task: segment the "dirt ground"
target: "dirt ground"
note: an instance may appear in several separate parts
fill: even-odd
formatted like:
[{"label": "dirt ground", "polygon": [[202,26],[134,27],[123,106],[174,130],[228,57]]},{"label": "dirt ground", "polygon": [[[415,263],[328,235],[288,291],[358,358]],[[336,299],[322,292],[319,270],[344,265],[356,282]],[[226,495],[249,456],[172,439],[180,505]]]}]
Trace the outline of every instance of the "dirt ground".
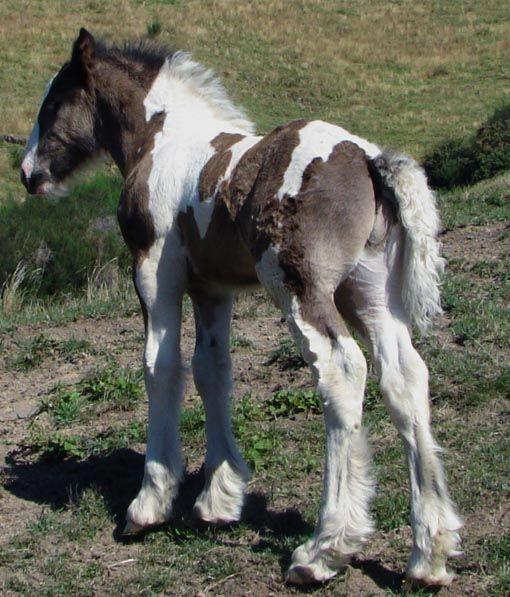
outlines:
[{"label": "dirt ground", "polygon": [[[100,486],[107,486],[107,493],[125,489],[124,480],[114,475],[125,475],[127,466],[135,470],[129,485],[130,492],[140,477],[143,466],[143,443],[132,446],[126,461],[90,460],[84,463],[41,464],[24,469],[16,457],[34,421],[44,415],[39,413],[41,399],[49,393],[57,381],[63,384],[77,383],[109,355],[122,365],[140,368],[143,330],[141,316],[93,320],[80,320],[64,325],[39,324],[20,327],[5,337],[3,351],[6,357],[0,365],[0,459],[4,484],[0,494],[0,544],[7,544],[20,533],[20,526],[37,519],[45,509],[65,505],[70,486],[87,480]],[[243,347],[233,349],[233,365],[236,397],[250,392],[262,398],[286,387],[310,389],[310,380],[306,369],[280,371],[277,367],[267,365],[268,356],[285,334],[285,324],[275,310],[264,301],[261,294],[239,298],[233,323],[233,335]],[[386,532],[378,532],[368,547],[348,569],[342,591],[352,595],[376,595],[400,588],[404,563],[400,548],[394,547],[410,540],[410,530],[408,525]],[[94,350],[76,355],[71,361],[49,356],[40,366],[21,371],[9,367],[9,356],[19,350],[19,344],[42,333],[57,340],[85,339]],[[501,223],[488,226],[458,228],[442,236],[448,258],[477,261],[494,257],[493,247],[507,225]],[[467,517],[463,537],[468,553],[486,536],[510,532],[510,506],[496,497],[478,505]],[[218,587],[199,588],[197,594],[218,592],[231,595],[288,593],[280,577],[256,575],[247,579],[235,572]],[[94,551],[82,554],[85,559],[106,559],[115,562],[136,558],[141,545],[121,543],[111,527],[101,529],[94,541]],[[484,591],[484,563],[469,557],[453,562],[460,576],[452,588],[442,590],[446,595],[477,595]],[[187,314],[183,328],[183,354],[185,364],[190,362],[194,340],[193,316]],[[89,431],[97,432],[111,423],[110,416],[144,418],[146,405],[142,400],[136,412],[113,415],[87,423]],[[184,406],[199,401],[189,374]],[[442,343],[449,342],[451,350],[462,350],[445,331],[449,323],[445,320],[439,335]],[[283,513],[293,505],[280,498],[270,504],[273,513]],[[200,465],[199,459],[187,462],[188,471],[197,470]],[[499,249],[510,250],[508,234]],[[382,441],[397,441],[396,432],[392,433]],[[249,488],[267,493],[267,487],[259,486]],[[436,420],[449,415],[444,408]],[[111,575],[123,574],[113,566]],[[320,485],[320,469],[314,480]]]}]

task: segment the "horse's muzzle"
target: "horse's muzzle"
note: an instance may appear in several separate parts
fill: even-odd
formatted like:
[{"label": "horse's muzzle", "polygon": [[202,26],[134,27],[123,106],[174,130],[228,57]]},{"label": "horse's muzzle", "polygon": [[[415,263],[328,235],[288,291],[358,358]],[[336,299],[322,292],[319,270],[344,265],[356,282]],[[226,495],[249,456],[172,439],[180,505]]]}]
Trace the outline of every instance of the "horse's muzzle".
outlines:
[{"label": "horse's muzzle", "polygon": [[28,178],[22,167],[20,175],[21,181],[27,190],[29,194],[45,194],[44,188],[46,183],[50,182],[49,176],[43,171],[39,171],[33,172]]}]

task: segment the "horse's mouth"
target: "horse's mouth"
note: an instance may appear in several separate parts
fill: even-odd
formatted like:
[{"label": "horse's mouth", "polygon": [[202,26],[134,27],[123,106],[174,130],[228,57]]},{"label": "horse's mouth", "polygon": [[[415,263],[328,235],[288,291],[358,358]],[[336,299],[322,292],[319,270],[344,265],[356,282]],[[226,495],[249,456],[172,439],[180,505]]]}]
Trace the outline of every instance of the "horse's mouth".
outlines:
[{"label": "horse's mouth", "polygon": [[70,195],[70,189],[62,183],[57,183],[50,181],[45,181],[38,185],[32,194],[40,197],[59,198],[64,198]]}]

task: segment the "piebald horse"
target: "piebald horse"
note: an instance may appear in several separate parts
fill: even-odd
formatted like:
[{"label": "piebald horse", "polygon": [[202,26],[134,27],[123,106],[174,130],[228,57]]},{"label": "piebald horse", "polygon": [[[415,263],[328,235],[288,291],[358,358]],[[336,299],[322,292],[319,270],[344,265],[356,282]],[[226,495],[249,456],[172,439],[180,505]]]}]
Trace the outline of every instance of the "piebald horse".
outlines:
[{"label": "piebald horse", "polygon": [[230,416],[231,371],[229,333],[234,292],[260,284],[283,313],[291,334],[310,368],[322,400],[326,432],[326,460],[321,510],[313,536],[294,551],[287,579],[291,583],[323,582],[334,576],[365,543],[374,529],[368,506],[374,491],[366,438],[362,425],[362,406],[367,368],[364,356],[348,330],[354,329],[368,345],[387,407],[405,445],[410,472],[411,514],[414,542],[406,576],[427,585],[449,584],[453,576],[445,567],[447,557],[458,553],[461,523],[448,492],[438,448],[429,426],[428,369],[410,341],[412,324],[423,331],[440,311],[439,281],[444,264],[437,240],[439,221],[434,199],[421,168],[409,157],[384,150],[338,126],[319,121],[297,120],[279,127],[263,137],[254,134],[254,126],[232,102],[216,76],[182,51],[171,53],[142,41],[122,47],[106,46],[82,28],[69,59],[47,86],[21,167],[21,178],[30,194],[67,196],[74,173],[104,153],[112,157],[125,180],[117,212],[120,228],[134,259],[134,278],[145,321],[144,371],[149,404],[147,449],[142,487],[127,511],[126,533],[137,533],[169,520],[183,471],[179,431],[179,414],[184,381],[180,352],[181,304],[186,292],[192,299],[196,324],[196,347],[192,362],[194,380],[205,406],[207,442],[205,485],[194,506],[194,514],[204,522],[222,524],[237,521],[241,516],[244,490],[251,476],[234,438]]}]

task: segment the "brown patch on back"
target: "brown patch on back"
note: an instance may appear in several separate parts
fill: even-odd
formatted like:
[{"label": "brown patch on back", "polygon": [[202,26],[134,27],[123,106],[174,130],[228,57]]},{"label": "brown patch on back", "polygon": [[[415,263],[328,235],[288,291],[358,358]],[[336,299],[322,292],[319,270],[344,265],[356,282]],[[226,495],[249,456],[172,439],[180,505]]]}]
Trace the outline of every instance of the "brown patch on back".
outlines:
[{"label": "brown patch on back", "polygon": [[202,170],[199,181],[199,193],[200,201],[203,201],[211,197],[215,192],[220,178],[225,174],[232,157],[232,152],[229,151],[230,147],[246,137],[240,134],[220,133],[209,143],[215,148],[216,152],[208,161]]},{"label": "brown patch on back", "polygon": [[218,152],[226,151],[233,145],[245,138],[245,135],[237,133],[219,133],[210,143],[216,150]]},{"label": "brown patch on back", "polygon": [[[250,240],[254,238],[250,228],[257,225],[258,211],[268,199],[275,195],[283,182],[284,174],[290,163],[293,150],[299,142],[299,131],[307,122],[302,120],[280,127],[259,141],[242,156],[229,179],[224,181],[218,186],[218,180],[225,171],[231,158],[230,146],[242,139],[240,135],[220,134],[211,142],[218,150],[203,170],[200,183],[200,195],[203,199],[214,195],[215,207],[205,237],[201,238],[191,209],[178,215],[178,221],[189,256],[195,285],[204,282],[232,285],[251,285],[258,282],[254,268],[256,259]],[[244,210],[245,204],[251,208]],[[251,209],[255,203],[256,210]]]},{"label": "brown patch on back", "polygon": [[272,228],[271,214],[275,212],[279,203],[276,196],[283,183],[285,173],[290,165],[293,151],[299,143],[299,132],[308,122],[304,120],[297,120],[277,128],[248,150],[242,157],[234,170],[228,189],[224,189],[224,200],[231,215],[239,222],[243,237],[258,259],[270,242],[270,231],[266,228]]}]

